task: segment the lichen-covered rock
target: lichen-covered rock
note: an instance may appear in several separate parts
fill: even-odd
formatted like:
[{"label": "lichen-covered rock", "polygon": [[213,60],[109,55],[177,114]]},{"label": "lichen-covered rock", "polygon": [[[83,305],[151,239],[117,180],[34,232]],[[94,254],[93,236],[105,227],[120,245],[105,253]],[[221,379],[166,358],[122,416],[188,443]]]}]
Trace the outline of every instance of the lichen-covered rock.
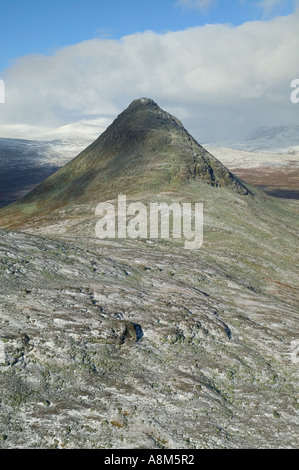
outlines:
[{"label": "lichen-covered rock", "polygon": [[[253,448],[297,447],[296,407],[297,393],[297,367],[290,354],[298,324],[291,286],[295,287],[296,279],[291,277],[292,243],[287,244],[283,255],[277,248],[275,262],[268,255],[280,240],[273,241],[272,235],[283,224],[277,224],[249,259],[247,240],[230,239],[240,249],[234,258],[220,241],[227,233],[222,225],[216,241],[217,232],[208,233],[206,241],[212,240],[211,249],[189,251],[165,241],[154,244],[140,241],[100,242],[96,239],[43,237],[24,233],[0,232],[1,258],[0,262],[1,302],[0,316],[2,349],[4,353],[0,362],[0,447],[5,448]],[[26,266],[26,275],[22,269],[14,269],[15,265]],[[292,236],[290,232],[283,237],[291,241]],[[237,218],[237,208],[232,217]]]}]

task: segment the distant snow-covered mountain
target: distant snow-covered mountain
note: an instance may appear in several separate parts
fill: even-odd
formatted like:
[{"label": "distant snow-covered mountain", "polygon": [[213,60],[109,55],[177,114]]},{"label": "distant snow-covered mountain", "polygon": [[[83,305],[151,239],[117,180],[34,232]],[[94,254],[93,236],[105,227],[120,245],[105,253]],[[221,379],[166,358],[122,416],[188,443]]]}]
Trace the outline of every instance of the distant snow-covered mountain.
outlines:
[{"label": "distant snow-covered mountain", "polygon": [[46,132],[44,131],[37,134],[37,140],[47,140],[45,141],[59,140],[75,142],[82,143],[87,141],[90,142],[94,141],[108,126],[111,122],[111,119],[105,118],[100,118],[98,119],[85,121],[81,121],[65,125],[52,130]]},{"label": "distant snow-covered mountain", "polygon": [[285,124],[280,126],[268,127],[260,127],[251,132],[245,140],[239,141],[231,141],[211,142],[206,144],[215,147],[221,147],[253,152],[290,153],[299,151],[299,125],[286,126]]},{"label": "distant snow-covered mountain", "polygon": [[299,126],[293,126],[286,126],[264,127],[259,128],[253,131],[248,137],[248,142],[253,144],[256,150],[261,150],[288,151],[297,146],[299,150]]}]

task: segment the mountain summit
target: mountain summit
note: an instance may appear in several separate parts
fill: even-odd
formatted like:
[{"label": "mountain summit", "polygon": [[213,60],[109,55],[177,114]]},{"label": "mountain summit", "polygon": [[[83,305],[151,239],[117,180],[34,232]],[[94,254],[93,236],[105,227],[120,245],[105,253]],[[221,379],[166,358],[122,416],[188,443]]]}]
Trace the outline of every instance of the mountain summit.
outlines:
[{"label": "mountain summit", "polygon": [[52,175],[22,199],[4,209],[1,215],[12,212],[18,216],[34,217],[65,206],[97,202],[115,198],[119,194],[135,195],[139,193],[156,194],[165,191],[175,191],[191,183],[206,184],[216,187],[225,187],[241,195],[246,195],[250,192],[243,183],[229,171],[226,167],[195,141],[179,120],[160,108],[152,99],[142,98],[133,101],[115,120],[100,137],[70,162]]}]

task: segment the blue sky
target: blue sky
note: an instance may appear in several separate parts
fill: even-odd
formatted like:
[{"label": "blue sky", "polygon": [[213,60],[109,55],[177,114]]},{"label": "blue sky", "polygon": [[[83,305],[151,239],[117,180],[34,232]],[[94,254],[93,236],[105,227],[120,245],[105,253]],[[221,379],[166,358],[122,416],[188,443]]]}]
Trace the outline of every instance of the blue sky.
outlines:
[{"label": "blue sky", "polygon": [[65,46],[78,43],[88,39],[97,38],[111,38],[118,39],[123,36],[151,29],[159,34],[169,30],[176,31],[205,24],[224,23],[239,25],[247,21],[268,19],[276,15],[288,15],[294,11],[294,1],[290,0],[83,0],[0,0],[0,14],[1,18],[0,37],[0,73],[12,63],[14,59],[25,55],[38,53],[48,55]]},{"label": "blue sky", "polygon": [[291,81],[299,77],[299,0],[0,0],[0,78],[5,84],[5,103],[0,105],[0,137],[35,138],[51,130],[73,123],[94,125],[101,131],[133,100],[144,96],[154,99],[160,106],[178,117],[189,131],[201,142],[246,137],[255,127],[264,126],[299,124],[299,106],[290,102]]}]

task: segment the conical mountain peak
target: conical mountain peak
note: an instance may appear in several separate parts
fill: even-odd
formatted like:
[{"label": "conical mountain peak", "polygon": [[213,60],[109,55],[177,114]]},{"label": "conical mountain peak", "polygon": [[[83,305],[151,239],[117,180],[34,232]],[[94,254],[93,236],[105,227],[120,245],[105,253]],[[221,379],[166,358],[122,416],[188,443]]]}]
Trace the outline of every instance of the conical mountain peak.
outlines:
[{"label": "conical mountain peak", "polygon": [[154,114],[157,116],[162,117],[166,120],[167,119],[173,121],[183,128],[183,126],[181,122],[176,118],[164,110],[153,100],[149,98],[143,97],[142,98],[134,100],[125,111],[126,112],[130,113],[147,112]]},{"label": "conical mountain peak", "polygon": [[185,128],[179,120],[164,110],[152,99],[143,97],[135,100],[123,111],[113,123],[110,129],[117,128],[120,124],[124,126],[124,131],[130,128],[139,132],[142,130],[146,131],[152,129],[157,128],[166,130],[173,126],[185,131]]},{"label": "conical mountain peak", "polygon": [[150,98],[140,98],[132,102],[115,120],[97,140],[66,165],[55,173],[22,199],[4,209],[1,215],[6,212],[34,217],[61,207],[87,203],[92,204],[102,200],[114,199],[120,194],[134,195],[139,194],[159,194],[163,192],[182,192],[186,186],[200,187],[201,183],[220,188],[224,187],[242,195],[247,195],[250,190],[223,165],[200,145],[196,141],[187,131],[178,119],[162,109]]},{"label": "conical mountain peak", "polygon": [[160,109],[156,102],[150,98],[144,97],[143,97],[133,101],[129,106],[129,108],[133,108],[140,105],[140,106],[144,106],[150,108],[158,108]]},{"label": "conical mountain peak", "polygon": [[138,109],[149,110],[149,111],[159,113],[164,112],[158,105],[155,101],[150,98],[143,97],[133,101],[128,107],[127,110],[132,112],[136,112]]}]

